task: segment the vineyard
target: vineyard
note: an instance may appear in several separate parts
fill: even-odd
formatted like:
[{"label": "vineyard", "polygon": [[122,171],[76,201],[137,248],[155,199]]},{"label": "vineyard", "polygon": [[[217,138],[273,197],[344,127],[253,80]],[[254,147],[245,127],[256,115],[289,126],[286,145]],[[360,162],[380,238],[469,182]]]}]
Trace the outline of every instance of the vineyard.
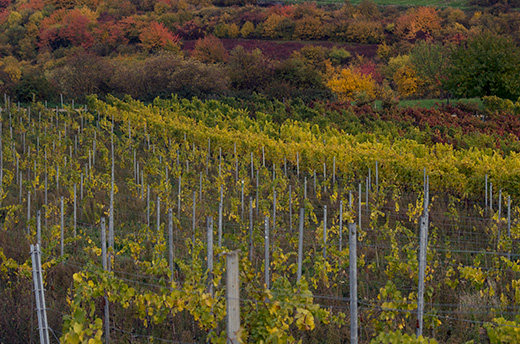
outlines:
[{"label": "vineyard", "polygon": [[[276,108],[256,111],[217,100],[158,99],[148,105],[129,98],[122,100],[108,96],[104,102],[91,95],[84,107],[63,106],[51,109],[39,102],[25,108],[6,102],[1,112],[0,155],[1,208],[0,251],[0,314],[0,343],[38,343],[41,326],[36,318],[31,245],[41,244],[41,264],[50,342],[75,343],[227,343],[231,334],[226,333],[226,260],[230,252],[239,250],[240,340],[245,343],[347,343],[351,337],[351,302],[357,302],[357,335],[360,343],[515,343],[520,341],[520,253],[519,195],[520,159],[515,150],[518,139],[514,126],[498,126],[491,118],[485,125],[468,117],[448,117],[454,125],[473,124],[473,132],[445,132],[439,141],[416,140],[419,130],[410,119],[399,128],[402,118],[392,118],[394,125],[366,131],[340,125],[331,128],[294,119],[273,120]],[[426,262],[424,268],[424,336],[417,338],[420,273],[419,259],[420,223],[425,213],[428,218]],[[493,144],[466,148],[466,138],[479,132]],[[354,222],[357,229],[356,248],[357,266],[350,266],[352,242],[348,230]],[[422,123],[429,111],[416,109],[398,113]],[[351,293],[352,270],[357,272],[357,295]],[[496,134],[509,149],[500,150]],[[448,143],[452,137],[460,144],[454,146]]]}]

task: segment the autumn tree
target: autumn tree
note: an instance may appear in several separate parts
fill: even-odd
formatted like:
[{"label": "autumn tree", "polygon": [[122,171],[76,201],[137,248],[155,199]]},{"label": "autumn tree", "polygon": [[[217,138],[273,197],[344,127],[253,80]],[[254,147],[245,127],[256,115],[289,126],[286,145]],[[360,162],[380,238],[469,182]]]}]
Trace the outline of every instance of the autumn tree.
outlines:
[{"label": "autumn tree", "polygon": [[312,40],[321,39],[323,35],[323,23],[319,18],[307,16],[297,21],[296,22],[294,32],[294,38],[302,40]]},{"label": "autumn tree", "polygon": [[90,48],[94,44],[94,39],[90,31],[90,26],[92,22],[94,14],[88,10],[87,12],[77,9],[73,9],[68,12],[63,19],[59,32],[59,36],[68,41],[74,46],[80,46],[86,49]]},{"label": "autumn tree", "polygon": [[484,33],[473,38],[454,49],[451,55],[451,63],[448,69],[449,79],[447,83],[449,89],[454,95],[464,97],[481,97],[494,95],[505,99],[517,100],[520,95],[520,49],[514,41],[507,37]]},{"label": "autumn tree", "polygon": [[402,38],[411,40],[419,38],[425,38],[427,39],[433,36],[441,27],[441,19],[436,9],[432,7],[423,7],[413,8],[399,18],[398,19],[395,28],[396,35]]},{"label": "autumn tree", "polygon": [[156,52],[162,50],[175,51],[180,49],[178,45],[180,40],[179,36],[173,34],[160,23],[153,21],[144,28],[139,36],[143,50],[150,52]]},{"label": "autumn tree", "polygon": [[327,82],[327,87],[342,101],[353,101],[363,95],[371,98],[375,98],[375,83],[370,75],[363,75],[354,71],[350,68],[342,68],[344,69],[337,70]]},{"label": "autumn tree", "polygon": [[227,61],[229,56],[220,39],[212,35],[210,35],[198,40],[197,41],[191,56],[194,59],[204,63],[219,63]]}]

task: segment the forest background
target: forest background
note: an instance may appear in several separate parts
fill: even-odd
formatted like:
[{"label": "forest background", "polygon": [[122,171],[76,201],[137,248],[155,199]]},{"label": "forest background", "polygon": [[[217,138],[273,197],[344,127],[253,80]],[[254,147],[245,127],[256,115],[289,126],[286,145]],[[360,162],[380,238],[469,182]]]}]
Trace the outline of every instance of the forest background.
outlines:
[{"label": "forest background", "polygon": [[176,94],[182,97],[216,98],[231,97],[251,100],[258,96],[280,100],[300,98],[307,103],[318,101],[336,101],[355,102],[359,105],[371,104],[376,100],[384,107],[394,107],[400,100],[497,96],[486,100],[486,105],[517,111],[520,92],[520,15],[513,2],[479,0],[437,4],[444,7],[411,7],[400,5],[380,6],[370,0],[364,0],[354,5],[347,1],[326,4],[306,3],[258,3],[246,0],[118,0],[114,1],[90,0],[26,0],[20,1],[0,0],[0,92],[16,102],[59,101],[60,96],[82,102],[87,94],[125,96],[151,102],[155,97]]}]

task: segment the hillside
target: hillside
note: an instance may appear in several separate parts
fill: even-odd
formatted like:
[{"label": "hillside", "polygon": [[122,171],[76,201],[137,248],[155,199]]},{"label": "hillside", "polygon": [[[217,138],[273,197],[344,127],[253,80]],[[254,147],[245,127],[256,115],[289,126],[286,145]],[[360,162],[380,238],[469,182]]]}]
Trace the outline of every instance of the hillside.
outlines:
[{"label": "hillside", "polygon": [[[379,121],[360,123],[359,134],[288,119],[279,124],[268,119],[277,114],[277,103],[265,102],[265,110],[251,111],[214,101],[157,98],[150,106],[131,99],[109,98],[106,103],[90,96],[87,108],[46,109],[42,103],[24,109],[10,103],[2,115],[2,221],[0,254],[1,312],[0,340],[24,344],[39,337],[34,309],[29,244],[36,244],[40,227],[49,335],[64,342],[100,342],[107,334],[104,323],[107,318],[112,343],[159,341],[198,343],[208,341],[223,344],[226,340],[225,252],[240,249],[241,335],[245,342],[303,341],[307,343],[340,342],[350,338],[350,321],[349,223],[357,223],[357,287],[360,343],[380,343],[385,337],[412,342],[417,325],[419,221],[424,213],[424,177],[428,176],[428,249],[425,270],[424,335],[440,342],[501,342],[507,336],[515,336],[517,326],[519,209],[517,205],[520,164],[518,154],[494,148],[457,148],[445,143],[424,143],[391,135],[392,129],[381,126],[378,132],[369,133]],[[106,229],[110,270],[102,268],[102,228]],[[208,228],[212,228],[213,268],[208,271]],[[298,251],[302,251],[301,275],[298,279]],[[109,304],[109,318],[104,311],[104,304]],[[265,259],[270,259],[266,276]],[[300,207],[305,213],[301,223]]]}]

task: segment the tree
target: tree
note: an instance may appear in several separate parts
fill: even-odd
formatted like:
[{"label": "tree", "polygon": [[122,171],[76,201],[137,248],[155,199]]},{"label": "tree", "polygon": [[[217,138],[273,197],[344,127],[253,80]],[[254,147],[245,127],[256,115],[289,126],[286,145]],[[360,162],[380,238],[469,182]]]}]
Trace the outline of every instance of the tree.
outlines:
[{"label": "tree", "polygon": [[191,57],[201,62],[206,63],[219,63],[227,61],[228,57],[229,57],[227,52],[220,39],[212,35],[209,35],[202,39],[197,40],[193,51]]},{"label": "tree", "polygon": [[143,50],[151,52],[156,52],[161,50],[165,50],[174,51],[178,48],[178,44],[180,40],[179,36],[173,34],[160,23],[153,21],[148,26],[144,28],[139,36]]},{"label": "tree", "polygon": [[418,75],[422,80],[423,83],[433,91],[441,91],[446,81],[446,72],[449,64],[447,50],[441,43],[431,43],[424,41],[420,41],[413,48],[410,55],[410,61]]},{"label": "tree", "polygon": [[412,40],[417,38],[420,36],[424,36],[424,38],[428,38],[441,28],[441,19],[436,9],[432,7],[418,7],[410,10],[398,19],[396,24],[395,33],[402,38]]},{"label": "tree", "polygon": [[370,75],[364,75],[357,73],[350,68],[338,70],[327,83],[332,92],[336,94],[341,101],[353,101],[361,95],[363,94],[371,98],[375,98],[375,83]]},{"label": "tree", "polygon": [[247,52],[242,46],[238,46],[231,51],[228,66],[228,73],[233,87],[240,90],[261,91],[269,82],[272,78],[274,73],[274,67],[272,62],[266,57],[262,53],[258,48],[251,52]]},{"label": "tree", "polygon": [[501,98],[516,100],[520,97],[520,50],[513,40],[507,37],[483,33],[460,45],[454,49],[451,55],[451,64],[448,69],[449,79],[447,83],[448,88],[455,96],[476,97],[495,95]]}]

